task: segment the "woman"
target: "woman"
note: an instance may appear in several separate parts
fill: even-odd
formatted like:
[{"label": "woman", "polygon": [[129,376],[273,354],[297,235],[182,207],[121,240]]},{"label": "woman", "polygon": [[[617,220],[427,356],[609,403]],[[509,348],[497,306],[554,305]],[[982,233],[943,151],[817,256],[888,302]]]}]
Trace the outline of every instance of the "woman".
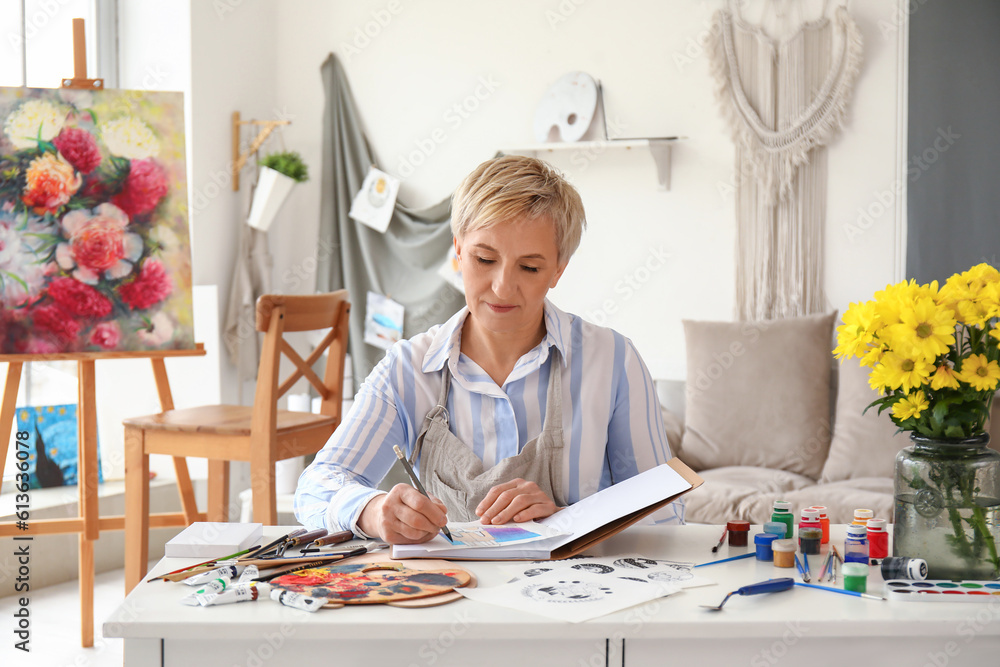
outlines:
[{"label": "woman", "polygon": [[[650,375],[631,342],[619,334],[558,310],[545,296],[557,284],[580,241],[585,222],[582,203],[576,190],[546,163],[532,158],[507,156],[484,162],[463,181],[453,198],[452,225],[468,305],[445,323],[395,345],[362,385],[349,415],[300,478],[295,500],[296,517],[307,527],[345,530],[397,544],[430,540],[448,520],[498,524],[542,518],[607,486],[669,460],[670,454]],[[395,461],[393,444],[405,450],[432,499],[402,483],[386,493],[374,489]],[[668,520],[683,521],[683,505],[678,502],[668,511]]]}]

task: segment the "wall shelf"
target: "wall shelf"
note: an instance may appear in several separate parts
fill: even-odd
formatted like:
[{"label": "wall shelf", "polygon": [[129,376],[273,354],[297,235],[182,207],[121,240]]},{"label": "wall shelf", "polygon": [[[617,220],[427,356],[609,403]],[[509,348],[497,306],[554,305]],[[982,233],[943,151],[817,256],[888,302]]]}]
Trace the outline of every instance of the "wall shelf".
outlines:
[{"label": "wall shelf", "polygon": [[656,164],[658,180],[662,190],[670,190],[670,164],[672,144],[682,137],[658,137],[656,138],[612,139],[572,142],[554,142],[529,144],[499,149],[501,153],[535,157],[544,152],[554,152],[577,151],[598,155],[606,150],[632,149],[636,148],[649,150]]}]

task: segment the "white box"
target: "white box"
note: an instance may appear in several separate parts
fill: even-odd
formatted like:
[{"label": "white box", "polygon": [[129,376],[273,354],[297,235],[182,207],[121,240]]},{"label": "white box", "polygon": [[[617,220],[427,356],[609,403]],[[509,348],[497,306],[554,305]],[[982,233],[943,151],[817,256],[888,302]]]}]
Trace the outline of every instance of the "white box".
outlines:
[{"label": "white box", "polygon": [[197,522],[192,524],[165,544],[165,557],[189,558],[214,558],[226,556],[248,548],[260,541],[263,532],[261,523],[239,523]]}]

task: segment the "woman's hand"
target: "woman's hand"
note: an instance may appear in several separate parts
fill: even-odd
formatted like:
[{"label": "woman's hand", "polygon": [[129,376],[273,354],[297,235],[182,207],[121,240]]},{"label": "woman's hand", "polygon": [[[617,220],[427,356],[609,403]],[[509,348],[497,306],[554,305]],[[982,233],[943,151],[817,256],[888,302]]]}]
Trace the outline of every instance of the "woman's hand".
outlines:
[{"label": "woman's hand", "polygon": [[560,509],[537,484],[518,478],[506,483],[494,486],[476,508],[475,512],[481,519],[481,524],[503,524],[510,521],[523,522],[546,517]]},{"label": "woman's hand", "polygon": [[366,534],[378,537],[391,544],[412,544],[425,542],[434,537],[447,522],[446,507],[441,501],[435,498],[428,498],[411,486],[404,484],[396,484],[389,493],[377,496],[367,503],[358,520],[358,525]]}]

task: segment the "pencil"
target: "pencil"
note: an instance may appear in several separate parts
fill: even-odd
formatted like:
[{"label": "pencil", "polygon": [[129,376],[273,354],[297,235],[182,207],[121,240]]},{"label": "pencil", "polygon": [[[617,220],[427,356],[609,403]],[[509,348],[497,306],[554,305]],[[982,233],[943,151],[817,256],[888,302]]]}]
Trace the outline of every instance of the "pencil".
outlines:
[{"label": "pencil", "polygon": [[[393,449],[399,460],[402,464],[406,473],[414,487],[424,496],[430,498],[428,494],[420,481],[416,476],[411,466],[401,450],[397,445],[393,445]],[[445,526],[440,529],[449,541],[453,543],[454,541],[448,528]]]}]

